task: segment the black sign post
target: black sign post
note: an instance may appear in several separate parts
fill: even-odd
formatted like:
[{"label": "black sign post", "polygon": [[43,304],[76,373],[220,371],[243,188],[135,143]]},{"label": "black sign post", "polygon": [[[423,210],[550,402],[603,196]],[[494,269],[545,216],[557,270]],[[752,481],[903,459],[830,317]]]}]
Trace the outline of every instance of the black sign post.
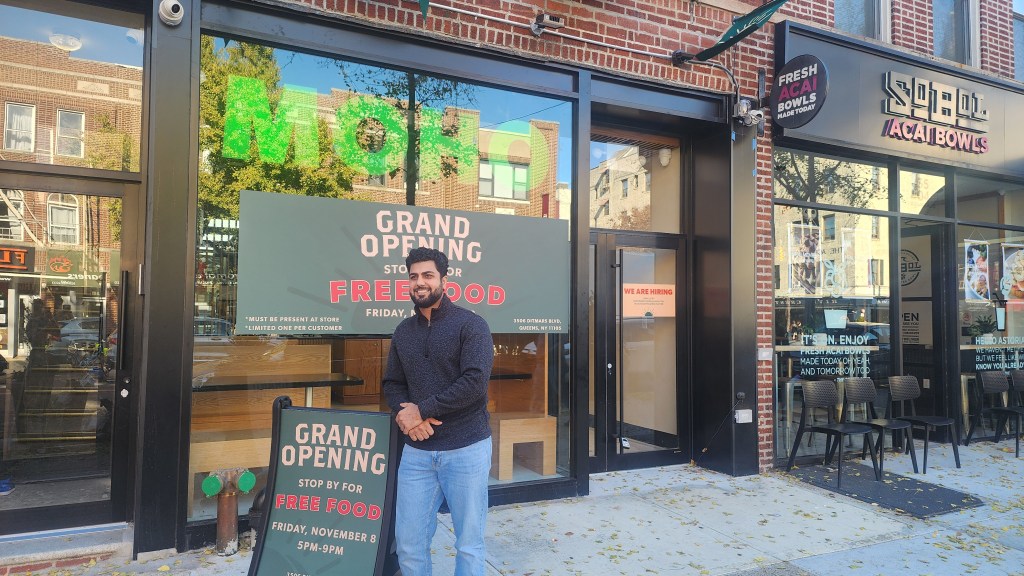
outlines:
[{"label": "black sign post", "polygon": [[397,461],[397,435],[390,414],[293,407],[288,397],[278,397],[274,403],[271,456],[260,535],[253,553],[248,576],[272,576],[342,574],[353,576],[382,576],[388,549],[387,542],[393,515]]}]

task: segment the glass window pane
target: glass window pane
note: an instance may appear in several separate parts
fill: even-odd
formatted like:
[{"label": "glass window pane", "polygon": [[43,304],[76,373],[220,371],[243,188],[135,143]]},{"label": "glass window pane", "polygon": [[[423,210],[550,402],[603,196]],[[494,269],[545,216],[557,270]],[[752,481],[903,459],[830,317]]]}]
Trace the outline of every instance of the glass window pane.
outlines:
[{"label": "glass window pane", "polygon": [[4,149],[9,150],[30,152],[34,149],[35,133],[35,106],[7,103],[5,107]]},{"label": "glass window pane", "polygon": [[835,0],[835,26],[838,30],[867,37],[876,37],[875,17],[877,0]]},{"label": "glass window pane", "polygon": [[[846,376],[860,376],[882,381],[891,374],[889,298],[890,294],[889,220],[865,215],[775,205],[775,265],[779,271],[774,306],[779,426],[777,430],[777,457],[787,457],[800,416],[800,381],[810,379],[835,379]],[[816,437],[809,447],[805,443],[797,454],[804,456],[823,454],[824,440]],[[834,234],[830,239],[825,228],[827,220],[833,222]]]},{"label": "glass window pane", "polygon": [[[571,218],[572,102],[473,84],[465,81],[306,54],[233,39],[203,36],[200,43],[199,176],[194,334],[192,450],[188,517],[195,520],[214,517],[216,502],[200,498],[199,482],[209,463],[204,459],[226,435],[256,444],[269,433],[270,420],[261,416],[233,418],[237,411],[279,395],[281,391],[238,390],[223,397],[207,391],[208,385],[240,373],[257,373],[286,382],[297,375],[319,373],[349,376],[348,385],[315,389],[314,405],[366,411],[388,411],[380,384],[390,344],[388,335],[401,318],[395,314],[389,329],[368,333],[353,332],[297,334],[268,325],[262,334],[252,335],[238,311],[240,232],[246,226],[239,213],[240,189],[270,191],[300,197],[303,203],[342,201],[495,214],[510,222],[539,224]],[[568,445],[567,339],[563,333],[504,333],[493,329],[496,377],[488,386],[492,423],[512,413],[531,414],[545,429],[556,421],[560,445]],[[514,464],[511,476],[495,472],[493,482],[514,482],[568,474],[568,451],[560,450],[555,471],[528,459]],[[309,247],[290,225],[265,231],[304,254]],[[392,255],[390,281],[405,280],[404,259],[407,248],[399,246]],[[256,469],[262,484],[268,455],[260,444],[259,462],[236,462]],[[471,277],[471,264],[451,253],[452,265]],[[334,224],[343,241],[357,224],[340,221]],[[557,282],[568,284],[568,269],[555,272]],[[239,511],[245,514],[252,498],[240,498]],[[411,306],[396,304],[407,313]]]},{"label": "glass window pane", "polygon": [[[591,226],[601,228],[678,233],[680,229],[681,212],[680,199],[680,176],[681,164],[677,140],[596,127],[591,130],[594,135],[590,145],[591,161],[589,190],[591,197]],[[630,190],[630,180],[638,180],[641,173],[649,184],[644,190]]]},{"label": "glass window pane", "polygon": [[1014,225],[1024,225],[1024,184],[967,176],[957,176],[956,183],[957,212],[959,220],[986,222]]},{"label": "glass window pane", "polygon": [[[95,6],[61,3],[60,12],[37,11],[0,0],[0,78],[16,78],[17,82],[0,87],[0,100],[26,105],[34,112],[15,116],[13,124],[9,105],[4,130],[5,158],[9,160],[134,172],[139,172],[142,107],[144,16]],[[68,106],[76,107],[72,113],[64,112]]]},{"label": "glass window pane", "polygon": [[932,0],[933,18],[933,40],[935,56],[962,63],[966,63],[967,14],[966,5],[967,0]]},{"label": "glass window pane", "polygon": [[900,211],[904,213],[937,216],[946,216],[946,179],[942,174],[901,170],[899,176]]},{"label": "glass window pane", "polygon": [[[1014,43],[1014,78],[1018,80],[1024,80],[1024,16],[1015,13],[1013,21]],[[1015,11],[1018,9],[1015,1]]]},{"label": "glass window pane", "polygon": [[[4,434],[0,468],[6,475],[13,474],[18,489],[10,496],[2,496],[4,511],[110,500],[112,418],[118,317],[120,266],[121,200],[89,196],[58,195],[32,190],[0,190],[0,233],[7,234],[14,219],[27,242],[6,244],[7,256],[0,284],[2,306],[0,327],[5,343],[17,353],[3,355],[10,362],[8,373],[18,375],[5,383],[6,409],[0,412]],[[64,206],[81,206],[92,226],[82,225],[82,244],[68,245],[48,234],[50,215],[46,205],[56,199]],[[77,235],[65,213],[56,211],[68,235]],[[21,222],[7,202],[28,216]]]},{"label": "glass window pane", "polygon": [[[957,277],[959,300],[959,323],[960,365],[963,385],[967,387],[977,371],[992,370],[1008,370],[1024,368],[1024,233],[972,226],[957,226]],[[995,430],[995,422],[982,417],[980,431],[974,434],[979,437],[992,436]],[[968,388],[972,394],[971,407],[976,401],[973,388]],[[987,407],[995,398],[982,398]],[[977,407],[972,407],[970,413],[976,413]]]},{"label": "glass window pane", "polygon": [[0,238],[7,240],[16,240],[20,241],[24,239],[22,222],[24,221],[24,204],[23,200],[24,196],[23,192],[18,190],[0,189]]},{"label": "glass window pane", "polygon": [[843,159],[780,148],[774,150],[774,192],[776,198],[859,208],[888,210],[888,171],[885,166],[854,162]]},{"label": "glass window pane", "polygon": [[85,121],[84,114],[77,112],[72,112],[61,110],[58,113],[57,154],[68,156],[82,157],[84,153],[84,125]]}]

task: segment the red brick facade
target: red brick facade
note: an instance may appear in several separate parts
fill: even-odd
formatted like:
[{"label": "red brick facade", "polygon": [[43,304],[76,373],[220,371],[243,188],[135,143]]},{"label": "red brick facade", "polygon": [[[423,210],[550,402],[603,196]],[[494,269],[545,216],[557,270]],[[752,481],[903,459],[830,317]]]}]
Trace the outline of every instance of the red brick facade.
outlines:
[{"label": "red brick facade", "polygon": [[[681,86],[719,92],[733,90],[724,74],[703,66],[675,67],[664,57],[678,49],[694,53],[713,44],[736,15],[762,4],[751,0],[709,0],[695,3],[681,0],[525,1],[486,0],[482,2],[442,1],[432,5],[425,21],[416,2],[393,0],[288,0],[304,9],[326,13],[345,19],[457,43],[505,50],[528,58],[555,61]],[[772,153],[770,129],[759,142],[757,156],[757,291],[758,349],[773,346]],[[981,41],[980,63],[984,71],[1006,78],[1013,77],[1012,0],[974,0],[979,2]],[[742,95],[755,95],[758,69],[767,69],[769,85],[773,66],[774,24],[769,24],[716,59],[735,73]],[[899,49],[925,56],[932,54],[932,3],[927,0],[892,0],[891,21],[891,44]],[[772,361],[758,362],[758,399],[759,461],[762,471],[772,467],[774,456],[774,385]],[[791,0],[772,21],[790,19],[829,28],[834,24],[834,1]],[[527,26],[539,11],[565,17],[564,35],[582,38],[586,43],[554,34],[532,35]],[[447,10],[446,6],[474,14],[523,24],[518,26]]]}]

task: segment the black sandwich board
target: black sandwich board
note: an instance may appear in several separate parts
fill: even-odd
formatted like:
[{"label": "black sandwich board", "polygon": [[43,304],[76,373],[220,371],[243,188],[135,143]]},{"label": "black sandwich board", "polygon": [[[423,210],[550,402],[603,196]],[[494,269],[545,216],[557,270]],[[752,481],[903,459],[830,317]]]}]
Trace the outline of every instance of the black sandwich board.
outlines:
[{"label": "black sandwich board", "polygon": [[270,465],[259,534],[248,574],[252,576],[310,576],[332,574],[351,576],[382,576],[388,549],[388,540],[393,514],[399,436],[389,413],[368,413],[292,406],[290,398],[282,396],[274,401]]}]

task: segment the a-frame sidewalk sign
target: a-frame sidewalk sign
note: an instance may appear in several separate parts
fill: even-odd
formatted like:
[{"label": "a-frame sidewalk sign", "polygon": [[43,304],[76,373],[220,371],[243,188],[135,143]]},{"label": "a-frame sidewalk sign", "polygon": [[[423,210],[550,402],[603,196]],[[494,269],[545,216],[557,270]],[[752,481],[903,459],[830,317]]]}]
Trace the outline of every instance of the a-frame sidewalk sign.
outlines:
[{"label": "a-frame sidewalk sign", "polygon": [[344,574],[348,576],[382,576],[393,514],[399,436],[389,413],[368,413],[292,406],[290,398],[282,396],[274,400],[270,464],[259,533],[249,570],[249,576],[272,576]]}]

